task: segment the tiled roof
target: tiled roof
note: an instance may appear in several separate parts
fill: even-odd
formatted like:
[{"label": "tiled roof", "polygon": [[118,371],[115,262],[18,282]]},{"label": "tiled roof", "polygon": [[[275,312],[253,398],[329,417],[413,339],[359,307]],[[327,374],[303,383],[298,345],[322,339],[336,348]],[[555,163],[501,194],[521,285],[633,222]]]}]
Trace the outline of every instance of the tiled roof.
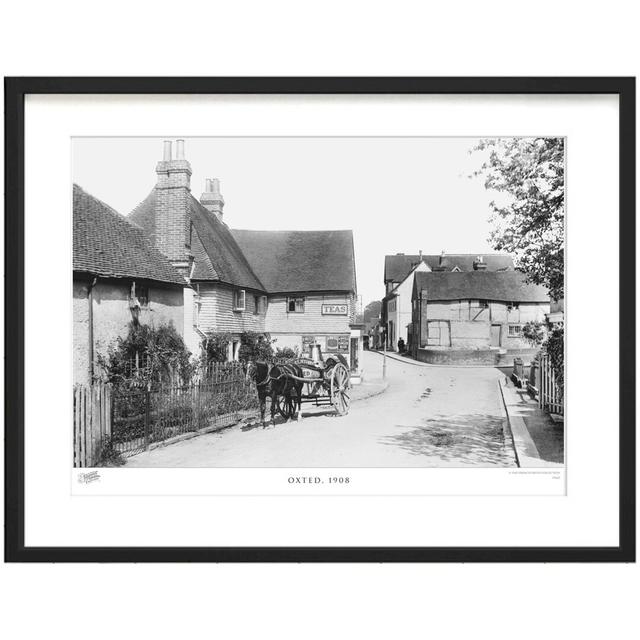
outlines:
[{"label": "tiled roof", "polygon": [[109,206],[87,193],[79,186],[73,185],[73,272],[83,272],[104,277],[123,278],[137,278],[186,286],[186,282],[161,253],[152,246],[139,227],[135,226]]},{"label": "tiled roof", "polygon": [[[218,281],[241,287],[264,291],[263,285],[252,269],[226,224],[218,220],[216,216],[208,211],[190,194],[190,213],[195,233],[192,239],[192,251],[195,262],[195,269],[192,277],[192,281]],[[153,238],[155,231],[155,210],[156,192],[154,188],[144,201],[129,215],[129,219],[142,227],[149,238]]]},{"label": "tiled roof", "polygon": [[549,302],[549,293],[544,287],[528,283],[524,274],[516,271],[472,271],[468,272],[417,272],[414,277],[414,294],[423,293],[427,300],[440,301],[468,299],[478,299],[511,302]]},{"label": "tiled roof", "polygon": [[[422,260],[433,270],[442,267],[451,272],[456,266],[462,272],[473,271],[473,263],[479,255],[482,257],[488,271],[513,270],[514,266],[511,256],[502,254],[447,254],[439,255],[423,255]],[[421,257],[417,254],[398,254],[385,256],[384,281],[401,282],[407,277],[413,267],[419,263]]]},{"label": "tiled roof", "polygon": [[232,230],[233,235],[268,292],[277,293],[316,291],[356,291],[355,263],[352,230],[316,231],[274,231]]}]

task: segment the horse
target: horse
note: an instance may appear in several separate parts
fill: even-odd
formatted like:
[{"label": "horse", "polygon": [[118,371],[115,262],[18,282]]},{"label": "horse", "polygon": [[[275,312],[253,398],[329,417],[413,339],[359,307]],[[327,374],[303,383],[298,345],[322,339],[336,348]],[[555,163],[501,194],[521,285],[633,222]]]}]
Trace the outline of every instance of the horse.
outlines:
[{"label": "horse", "polygon": [[[256,384],[259,400],[261,420],[264,429],[266,427],[265,416],[267,395],[271,398],[271,424],[275,425],[275,414],[278,397],[282,397],[286,407],[288,402],[293,402],[293,410],[297,412],[297,421],[301,421],[302,417],[301,407],[302,401],[302,393],[304,382],[294,378],[303,378],[302,368],[295,364],[278,364],[274,365],[264,362],[251,362],[247,365],[245,377],[247,381],[253,380]],[[293,417],[290,415],[287,420]]]}]

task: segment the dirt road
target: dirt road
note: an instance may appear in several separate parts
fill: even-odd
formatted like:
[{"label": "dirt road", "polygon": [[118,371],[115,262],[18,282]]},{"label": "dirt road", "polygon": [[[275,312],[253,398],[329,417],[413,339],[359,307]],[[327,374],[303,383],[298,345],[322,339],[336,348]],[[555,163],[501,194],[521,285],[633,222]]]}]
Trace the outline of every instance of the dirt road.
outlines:
[{"label": "dirt road", "polygon": [[[504,433],[505,425],[497,383],[501,374],[497,369],[433,367],[387,359],[388,390],[381,395],[353,403],[347,416],[337,418],[332,410],[306,406],[301,422],[278,423],[263,430],[262,425],[236,426],[225,431],[202,436],[140,454],[128,459],[127,466],[136,467],[353,467],[516,466],[512,444]],[[365,375],[368,380],[379,379],[382,373],[382,355],[364,351],[362,361]]]}]

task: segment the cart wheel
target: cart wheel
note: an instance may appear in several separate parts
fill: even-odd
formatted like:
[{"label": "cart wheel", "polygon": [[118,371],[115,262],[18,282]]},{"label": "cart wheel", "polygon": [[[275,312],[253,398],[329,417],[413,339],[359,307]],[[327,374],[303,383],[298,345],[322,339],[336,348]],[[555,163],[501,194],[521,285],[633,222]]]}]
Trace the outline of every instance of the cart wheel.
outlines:
[{"label": "cart wheel", "polygon": [[293,418],[295,414],[295,402],[293,398],[289,397],[278,396],[276,402],[277,402],[276,407],[281,416],[286,420]]},{"label": "cart wheel", "polygon": [[350,376],[347,367],[341,363],[337,363],[333,368],[331,374],[331,403],[335,408],[338,415],[345,415],[348,413],[350,404]]}]

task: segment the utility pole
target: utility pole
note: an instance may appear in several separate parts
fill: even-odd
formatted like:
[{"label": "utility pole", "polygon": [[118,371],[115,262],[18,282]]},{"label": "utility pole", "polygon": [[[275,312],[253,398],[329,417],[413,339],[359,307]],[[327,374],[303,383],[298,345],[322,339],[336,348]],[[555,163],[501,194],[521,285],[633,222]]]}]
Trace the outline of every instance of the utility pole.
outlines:
[{"label": "utility pole", "polygon": [[387,351],[386,344],[387,340],[386,331],[386,327],[383,332],[383,370],[382,374],[383,380],[386,380],[387,356],[386,355]]}]

